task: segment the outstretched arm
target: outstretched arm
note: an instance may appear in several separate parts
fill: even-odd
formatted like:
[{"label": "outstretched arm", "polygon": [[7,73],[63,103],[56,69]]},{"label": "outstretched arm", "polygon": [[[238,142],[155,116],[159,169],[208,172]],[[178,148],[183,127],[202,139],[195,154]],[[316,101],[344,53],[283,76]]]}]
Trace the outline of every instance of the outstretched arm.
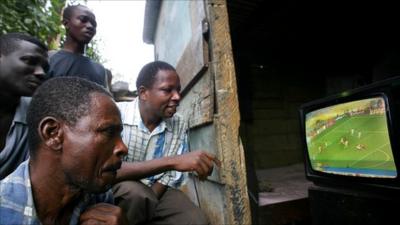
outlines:
[{"label": "outstretched arm", "polygon": [[117,181],[130,180],[137,180],[171,170],[174,170],[184,172],[196,172],[200,179],[203,180],[207,178],[211,173],[213,169],[213,165],[215,162],[217,166],[220,166],[220,161],[213,155],[207,152],[203,151],[194,151],[180,155],[164,157],[147,161],[128,163],[130,162],[124,162],[121,167],[118,171],[117,176]]}]

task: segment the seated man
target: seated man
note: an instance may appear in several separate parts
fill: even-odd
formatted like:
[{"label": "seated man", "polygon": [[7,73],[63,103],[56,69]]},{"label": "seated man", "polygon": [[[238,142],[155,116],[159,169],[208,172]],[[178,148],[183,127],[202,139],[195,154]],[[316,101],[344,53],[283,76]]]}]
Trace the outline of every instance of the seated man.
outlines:
[{"label": "seated man", "polygon": [[28,158],[28,144],[27,135],[28,131],[26,121],[26,112],[31,98],[22,96],[31,96],[38,86],[43,82],[48,65],[47,56],[47,47],[37,39],[26,34],[18,33],[11,33],[0,36],[0,137],[0,180],[15,170],[17,166]]},{"label": "seated man", "polygon": [[119,111],[113,100],[105,89],[91,82],[78,78],[66,77],[53,79],[46,82],[38,88],[33,97],[29,108],[27,118],[29,130],[28,134],[30,150],[30,158],[24,162],[12,173],[0,181],[0,224],[121,224],[126,222],[120,208],[111,204],[113,200],[111,191],[104,193],[112,184],[121,165],[121,157],[127,154],[127,148],[121,139],[122,124]]},{"label": "seated man", "polygon": [[[172,66],[164,62],[157,61],[145,65],[140,72],[136,84],[139,97],[132,102],[118,103],[122,114],[124,127],[123,138],[128,147],[128,155],[124,160],[120,171],[118,171],[117,179],[124,182],[116,183],[113,187],[116,203],[124,209],[130,224],[148,223],[157,224],[209,224],[208,220],[202,211],[187,198],[184,193],[175,188],[179,187],[184,177],[181,172],[190,171],[196,172],[200,179],[204,179],[211,174],[213,167],[213,162],[220,162],[212,155],[203,151],[188,152],[187,135],[187,123],[179,116],[175,114],[180,100],[180,81],[178,75]],[[135,182],[141,178],[143,182]]]}]

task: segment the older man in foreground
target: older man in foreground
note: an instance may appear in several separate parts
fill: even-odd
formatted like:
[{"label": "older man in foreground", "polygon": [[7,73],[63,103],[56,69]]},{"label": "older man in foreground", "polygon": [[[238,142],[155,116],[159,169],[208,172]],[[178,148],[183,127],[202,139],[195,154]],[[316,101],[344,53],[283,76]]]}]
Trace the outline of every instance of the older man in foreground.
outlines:
[{"label": "older man in foreground", "polygon": [[108,190],[111,186],[121,165],[121,157],[127,154],[127,149],[121,138],[122,124],[119,111],[109,93],[99,86],[91,82],[78,78],[66,77],[51,79],[39,87],[33,97],[28,112],[30,159],[21,164],[16,170],[0,182],[0,224],[122,224],[126,222],[120,208],[113,205],[112,193]]}]

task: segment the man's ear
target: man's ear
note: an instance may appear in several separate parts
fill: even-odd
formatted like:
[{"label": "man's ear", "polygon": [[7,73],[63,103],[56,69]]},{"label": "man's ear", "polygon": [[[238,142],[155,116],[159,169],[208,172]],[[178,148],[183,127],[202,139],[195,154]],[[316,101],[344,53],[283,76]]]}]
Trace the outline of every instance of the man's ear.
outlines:
[{"label": "man's ear", "polygon": [[39,128],[38,129],[39,135],[44,145],[45,145],[49,148],[58,151],[62,151],[63,135],[62,123],[57,119],[51,116],[43,118],[39,124]]},{"label": "man's ear", "polygon": [[144,100],[148,99],[147,98],[147,88],[143,86],[140,86],[138,92],[139,99]]},{"label": "man's ear", "polygon": [[68,28],[69,19],[64,19],[63,18],[62,23],[65,28],[65,29],[69,29]]}]

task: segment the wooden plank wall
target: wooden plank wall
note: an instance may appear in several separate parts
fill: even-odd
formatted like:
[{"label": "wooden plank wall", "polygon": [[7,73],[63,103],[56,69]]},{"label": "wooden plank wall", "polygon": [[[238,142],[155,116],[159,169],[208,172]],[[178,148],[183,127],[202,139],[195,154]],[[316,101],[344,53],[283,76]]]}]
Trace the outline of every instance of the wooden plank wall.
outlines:
[{"label": "wooden plank wall", "polygon": [[227,211],[231,213],[225,215],[226,224],[247,224],[251,223],[251,215],[247,190],[246,171],[244,152],[240,142],[239,131],[240,120],[239,105],[237,93],[236,78],[233,57],[230,34],[226,1],[224,0],[208,0],[207,3],[207,12],[210,25],[210,32],[211,58],[210,69],[214,75],[216,107],[214,121],[218,143],[218,148],[223,164],[223,168],[221,171],[222,180],[225,185],[225,202]]},{"label": "wooden plank wall", "polygon": [[[222,162],[222,167],[214,170],[212,175],[205,181],[200,182],[195,175],[191,174],[189,182],[183,188],[190,198],[204,210],[213,225],[227,224],[232,225],[251,224],[251,217],[247,189],[245,159],[238,132],[240,123],[235,72],[232,53],[226,2],[222,0],[216,1],[191,1],[187,2],[169,1],[163,1],[156,31],[155,45],[156,59],[169,62],[175,66],[180,77],[183,89],[183,97],[178,112],[188,118],[190,127],[189,136],[190,150],[202,149],[215,154]],[[184,32],[191,32],[191,35],[181,34],[183,38],[178,38],[176,33],[170,33],[174,30],[179,31],[179,24],[186,27]],[[186,19],[191,23],[190,30],[185,23],[172,23],[171,20]],[[181,44],[172,43],[180,40],[187,45],[182,48]]]}]

